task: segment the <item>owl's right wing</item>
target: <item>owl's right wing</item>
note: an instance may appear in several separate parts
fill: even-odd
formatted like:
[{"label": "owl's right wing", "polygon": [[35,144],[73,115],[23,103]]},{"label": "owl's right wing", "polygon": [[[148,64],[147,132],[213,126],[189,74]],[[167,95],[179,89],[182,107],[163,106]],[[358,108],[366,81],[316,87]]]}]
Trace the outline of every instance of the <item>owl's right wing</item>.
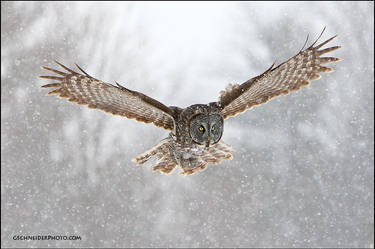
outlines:
[{"label": "owl's right wing", "polygon": [[339,59],[334,57],[320,57],[324,54],[336,50],[342,46],[335,46],[320,50],[320,48],[335,38],[335,36],[320,44],[313,47],[324,31],[319,37],[309,48],[302,50],[296,55],[273,69],[273,65],[266,71],[262,74],[249,80],[242,84],[229,85],[225,91],[222,91],[218,103],[222,108],[221,112],[224,118],[234,116],[251,108],[254,106],[262,104],[277,96],[298,90],[303,86],[309,84],[309,81],[319,79],[320,77],[319,73],[333,72],[332,68],[321,66],[324,64],[339,61]]},{"label": "owl's right wing", "polygon": [[154,99],[135,91],[130,90],[120,85],[116,82],[117,86],[112,85],[93,78],[85,72],[77,65],[76,66],[81,70],[83,74],[74,71],[61,64],[56,61],[57,65],[58,64],[68,72],[63,72],[43,66],[42,68],[46,70],[51,71],[63,77],[51,76],[40,76],[41,78],[57,80],[58,82],[41,86],[44,88],[55,87],[56,89],[47,94],[56,94],[60,97],[67,98],[70,102],[74,102],[78,104],[86,105],[90,108],[98,109],[107,112],[146,123],[152,123],[157,126],[171,131],[174,127],[173,109],[168,107]]}]

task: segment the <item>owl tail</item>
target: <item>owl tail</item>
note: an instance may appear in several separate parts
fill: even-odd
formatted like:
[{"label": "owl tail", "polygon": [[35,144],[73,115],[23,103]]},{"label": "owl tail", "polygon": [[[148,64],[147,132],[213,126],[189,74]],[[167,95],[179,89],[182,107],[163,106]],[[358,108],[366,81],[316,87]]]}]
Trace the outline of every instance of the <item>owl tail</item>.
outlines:
[{"label": "owl tail", "polygon": [[154,156],[156,156],[158,160],[153,168],[153,171],[158,171],[159,169],[162,173],[169,174],[173,171],[173,170],[178,164],[174,157],[171,154],[169,145],[170,143],[169,138],[167,138],[162,140],[157,144],[153,146],[153,147],[139,155],[131,160],[136,163],[139,167],[140,166],[146,162]]}]

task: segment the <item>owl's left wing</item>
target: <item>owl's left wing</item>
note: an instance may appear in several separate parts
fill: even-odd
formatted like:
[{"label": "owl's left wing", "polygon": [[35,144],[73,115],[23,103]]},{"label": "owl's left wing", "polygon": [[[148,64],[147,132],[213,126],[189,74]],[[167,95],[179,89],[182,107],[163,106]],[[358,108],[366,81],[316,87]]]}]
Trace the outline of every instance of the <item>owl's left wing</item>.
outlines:
[{"label": "owl's left wing", "polygon": [[84,71],[77,65],[76,66],[81,70],[83,74],[76,72],[55,61],[68,72],[63,72],[47,67],[41,67],[44,69],[58,74],[63,77],[51,76],[39,76],[42,78],[56,80],[56,83],[48,84],[41,87],[48,88],[52,87],[56,89],[47,94],[57,94],[59,97],[66,98],[70,101],[79,104],[86,105],[90,108],[98,109],[107,112],[146,123],[152,123],[157,126],[169,130],[174,129],[174,108],[166,106],[158,101],[139,92],[133,91],[122,86],[116,82],[117,86],[112,85],[93,78]]},{"label": "owl's left wing", "polygon": [[272,98],[280,95],[287,94],[291,91],[299,90],[303,85],[308,85],[310,80],[316,80],[320,78],[319,73],[325,73],[333,71],[332,68],[321,66],[324,64],[339,61],[340,59],[333,57],[320,57],[324,54],[340,48],[342,46],[335,46],[320,50],[320,48],[335,38],[335,36],[320,44],[313,47],[324,31],[319,37],[309,48],[302,50],[296,55],[287,61],[274,68],[273,65],[262,74],[249,80],[242,84],[229,85],[225,90],[221,92],[218,104],[221,105],[223,118],[227,118],[238,114],[257,105],[265,103]]}]

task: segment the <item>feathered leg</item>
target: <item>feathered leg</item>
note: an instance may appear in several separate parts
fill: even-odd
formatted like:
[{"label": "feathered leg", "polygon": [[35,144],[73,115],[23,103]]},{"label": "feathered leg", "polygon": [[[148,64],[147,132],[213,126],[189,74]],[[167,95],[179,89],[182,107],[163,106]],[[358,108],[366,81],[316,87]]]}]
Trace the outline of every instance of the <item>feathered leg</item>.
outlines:
[{"label": "feathered leg", "polygon": [[137,156],[136,158],[132,159],[132,161],[138,163],[137,165],[140,166],[146,162],[154,156],[156,156],[158,160],[153,168],[153,171],[161,171],[161,172],[169,175],[178,164],[177,162],[171,153],[170,148],[170,142],[169,138],[167,138],[162,140],[157,144],[150,149]]}]

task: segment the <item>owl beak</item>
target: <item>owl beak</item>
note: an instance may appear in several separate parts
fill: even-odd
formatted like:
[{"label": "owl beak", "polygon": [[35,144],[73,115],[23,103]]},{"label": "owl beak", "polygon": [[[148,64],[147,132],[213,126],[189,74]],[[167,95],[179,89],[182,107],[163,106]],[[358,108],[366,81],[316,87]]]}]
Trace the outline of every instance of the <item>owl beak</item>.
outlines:
[{"label": "owl beak", "polygon": [[208,148],[210,144],[211,137],[209,136],[208,136],[206,144],[206,148]]}]

